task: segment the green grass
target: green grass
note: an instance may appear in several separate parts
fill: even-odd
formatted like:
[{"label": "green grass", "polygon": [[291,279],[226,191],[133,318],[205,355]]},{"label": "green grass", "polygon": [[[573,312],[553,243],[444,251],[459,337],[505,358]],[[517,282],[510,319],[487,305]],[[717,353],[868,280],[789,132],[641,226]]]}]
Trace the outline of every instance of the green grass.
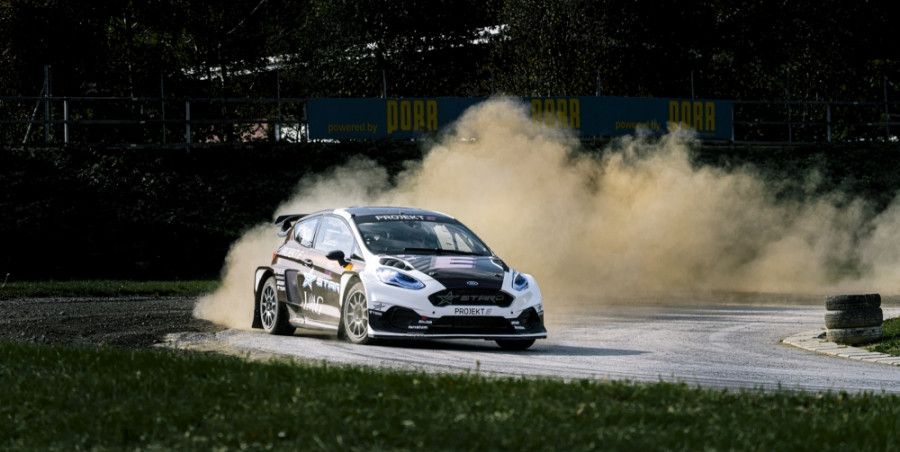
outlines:
[{"label": "green grass", "polygon": [[219,282],[211,280],[167,281],[133,281],[111,280],[80,280],[78,281],[48,281],[0,283],[0,299],[6,299],[22,297],[71,297],[94,296],[134,296],[138,295],[159,296],[194,296],[213,291]]},{"label": "green grass", "polygon": [[673,450],[884,450],[900,448],[900,396],[871,395],[740,392],[691,388],[686,385],[486,378],[475,375],[431,375],[281,362],[255,363],[231,357],[166,351],[52,347],[17,343],[0,343],[0,449],[184,449],[381,450]]},{"label": "green grass", "polygon": [[881,341],[868,347],[870,351],[885,353],[897,356],[900,356],[900,317],[885,320],[883,324],[883,337]]}]

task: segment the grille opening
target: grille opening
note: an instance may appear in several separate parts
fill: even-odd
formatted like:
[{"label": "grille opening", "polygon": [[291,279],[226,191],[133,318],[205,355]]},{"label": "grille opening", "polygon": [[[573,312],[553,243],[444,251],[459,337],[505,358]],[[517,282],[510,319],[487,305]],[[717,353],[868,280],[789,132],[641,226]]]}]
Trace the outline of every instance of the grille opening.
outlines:
[{"label": "grille opening", "polygon": [[392,307],[384,315],[385,322],[393,328],[405,329],[410,325],[418,322],[420,317],[416,312],[409,309],[397,307]]}]

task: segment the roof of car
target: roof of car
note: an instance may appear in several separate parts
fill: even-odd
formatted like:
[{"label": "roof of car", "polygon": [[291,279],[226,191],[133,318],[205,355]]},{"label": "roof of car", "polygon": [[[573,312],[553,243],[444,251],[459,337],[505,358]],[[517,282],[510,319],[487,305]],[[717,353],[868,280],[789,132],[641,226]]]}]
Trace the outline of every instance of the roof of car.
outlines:
[{"label": "roof of car", "polygon": [[423,209],[407,207],[373,206],[368,207],[352,207],[344,209],[346,212],[353,216],[387,215],[420,215],[437,216],[451,218],[453,218],[448,215],[438,212]]}]

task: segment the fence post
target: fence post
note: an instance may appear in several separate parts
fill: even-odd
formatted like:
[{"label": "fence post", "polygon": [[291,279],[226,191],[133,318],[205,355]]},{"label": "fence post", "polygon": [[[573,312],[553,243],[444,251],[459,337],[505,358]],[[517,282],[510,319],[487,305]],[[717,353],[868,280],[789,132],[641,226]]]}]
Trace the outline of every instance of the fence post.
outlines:
[{"label": "fence post", "polygon": [[69,116],[68,99],[64,97],[63,102],[63,136],[64,144],[69,145]]},{"label": "fence post", "polygon": [[280,71],[276,68],[276,94],[277,112],[277,116],[275,125],[274,129],[275,135],[275,141],[276,143],[280,142],[281,129],[282,115],[282,108],[280,94]]},{"label": "fence post", "polygon": [[791,106],[789,102],[786,102],[785,104],[787,108],[787,115],[788,137],[788,143],[792,143],[792,125]]},{"label": "fence post", "polygon": [[50,69],[50,65],[44,65],[44,121],[43,127],[44,143],[48,145],[50,138],[50,95],[50,84],[49,79]]},{"label": "fence post", "polygon": [[161,102],[162,138],[162,143],[163,145],[167,144],[167,133],[166,110],[165,94],[164,85],[164,77],[162,73],[160,73],[160,98]]},{"label": "fence post", "polygon": [[304,137],[304,142],[309,142],[309,126],[307,116],[307,108],[308,98],[303,100],[303,104],[301,118],[302,125],[301,127],[303,131]]},{"label": "fence post", "polygon": [[734,143],[735,139],[735,121],[734,123],[736,104],[732,102],[731,117],[731,142]]},{"label": "fence post", "polygon": [[884,104],[884,120],[886,135],[886,141],[890,141],[891,138],[890,133],[890,116],[888,100],[888,92],[887,88],[888,82],[887,76],[884,76],[883,79]]},{"label": "fence post", "polygon": [[827,143],[832,143],[832,123],[831,106],[829,102],[826,106],[826,116],[827,138]]},{"label": "fence post", "polygon": [[185,102],[185,144],[188,149],[190,149],[192,141],[191,132],[191,110],[190,99],[186,99]]}]

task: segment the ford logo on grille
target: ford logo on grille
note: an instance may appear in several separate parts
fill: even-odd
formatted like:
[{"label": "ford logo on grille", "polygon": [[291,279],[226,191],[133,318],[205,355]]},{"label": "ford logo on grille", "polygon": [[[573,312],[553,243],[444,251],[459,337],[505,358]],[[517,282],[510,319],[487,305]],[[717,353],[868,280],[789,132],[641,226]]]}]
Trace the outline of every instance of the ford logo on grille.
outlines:
[{"label": "ford logo on grille", "polygon": [[466,282],[467,286],[474,287],[474,286],[478,286],[478,283],[479,282],[470,280]]}]

